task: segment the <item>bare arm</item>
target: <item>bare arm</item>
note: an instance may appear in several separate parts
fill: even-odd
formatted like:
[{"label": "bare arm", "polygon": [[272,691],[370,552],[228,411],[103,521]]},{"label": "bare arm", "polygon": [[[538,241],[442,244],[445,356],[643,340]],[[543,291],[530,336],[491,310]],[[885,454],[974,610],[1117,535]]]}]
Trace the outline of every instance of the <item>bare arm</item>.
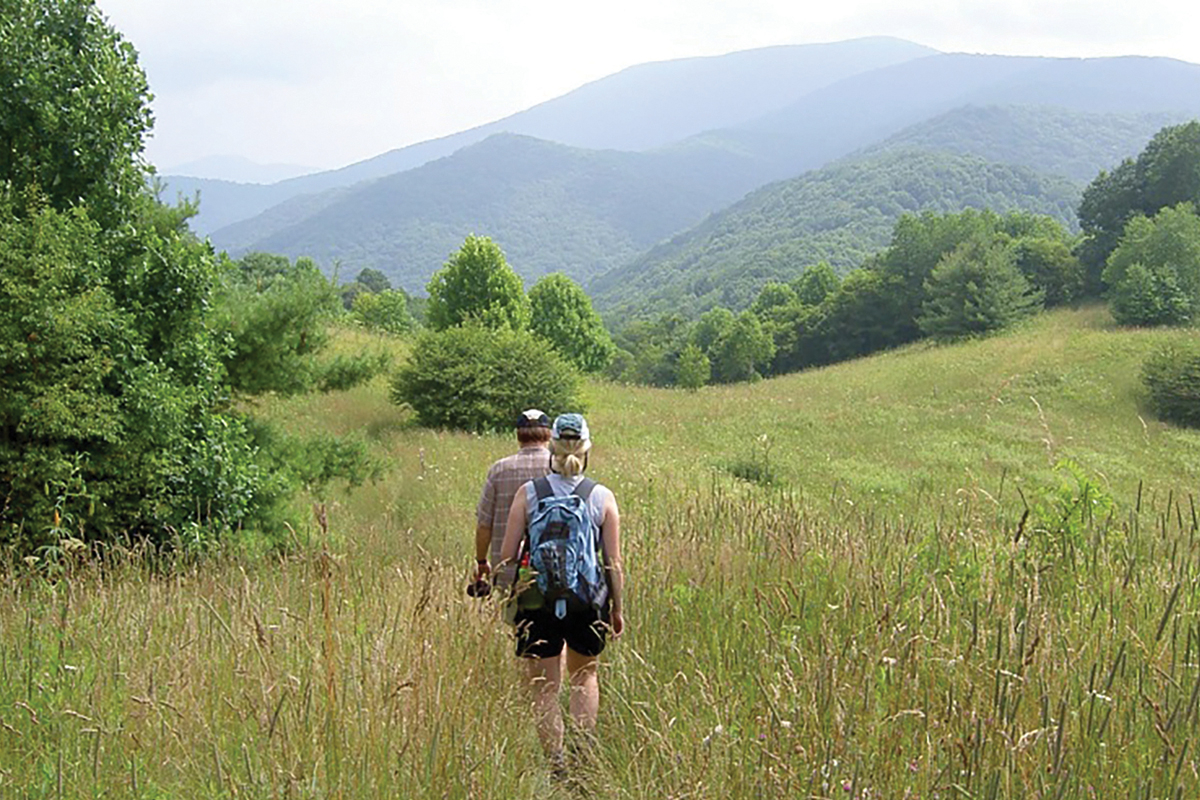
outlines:
[{"label": "bare arm", "polygon": [[606,502],[604,518],[601,528],[602,540],[611,599],[610,622],[614,636],[620,636],[624,629],[623,605],[624,578],[620,542],[620,521],[619,510],[614,496],[610,494]]},{"label": "bare arm", "polygon": [[521,542],[524,537],[526,525],[526,493],[523,485],[516,493],[508,513],[505,536],[501,550],[501,565],[515,562]]},{"label": "bare arm", "polygon": [[490,567],[489,563],[492,532],[491,526],[483,523],[477,523],[475,538],[475,548],[477,565],[475,576],[477,581],[490,572]]}]

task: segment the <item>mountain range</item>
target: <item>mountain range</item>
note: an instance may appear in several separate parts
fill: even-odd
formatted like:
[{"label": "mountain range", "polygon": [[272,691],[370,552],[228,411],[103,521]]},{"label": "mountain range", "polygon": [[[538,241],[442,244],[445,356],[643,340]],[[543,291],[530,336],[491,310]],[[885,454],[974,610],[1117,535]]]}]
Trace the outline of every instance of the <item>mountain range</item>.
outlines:
[{"label": "mountain range", "polygon": [[794,275],[807,264],[822,259],[847,270],[883,244],[896,215],[928,208],[947,211],[982,204],[1052,213],[1070,224],[1081,187],[1098,172],[1137,152],[1160,127],[1200,114],[1200,66],[1162,58],[1071,59],[945,54],[896,39],[866,39],[827,45],[776,48],[633,67],[496,123],[384,154],[361,164],[264,186],[166,177],[167,191],[201,192],[199,229],[234,255],[256,250],[313,257],[328,268],[339,263],[344,277],[373,266],[404,288],[417,292],[468,233],[489,235],[501,245],[514,268],[528,281],[558,270],[585,284],[601,310],[626,316],[669,307],[699,311],[715,302],[736,306],[762,281]]}]

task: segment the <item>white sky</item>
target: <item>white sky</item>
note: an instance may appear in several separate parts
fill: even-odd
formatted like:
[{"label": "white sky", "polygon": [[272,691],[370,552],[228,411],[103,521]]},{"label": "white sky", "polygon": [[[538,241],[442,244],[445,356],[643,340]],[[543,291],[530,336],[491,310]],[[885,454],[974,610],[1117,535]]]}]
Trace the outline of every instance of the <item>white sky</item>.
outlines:
[{"label": "white sky", "polygon": [[820,4],[802,0],[390,0],[96,0],[113,25],[136,46],[154,92],[155,133],[148,146],[148,157],[162,169],[209,155],[239,155],[261,163],[291,163],[323,168],[342,166],[399,147],[495,120],[634,64],[775,45],[825,42],[872,35],[896,35],[940,50],[1050,56],[1159,55],[1200,63],[1200,40],[1191,1],[1167,0],[834,0]]}]

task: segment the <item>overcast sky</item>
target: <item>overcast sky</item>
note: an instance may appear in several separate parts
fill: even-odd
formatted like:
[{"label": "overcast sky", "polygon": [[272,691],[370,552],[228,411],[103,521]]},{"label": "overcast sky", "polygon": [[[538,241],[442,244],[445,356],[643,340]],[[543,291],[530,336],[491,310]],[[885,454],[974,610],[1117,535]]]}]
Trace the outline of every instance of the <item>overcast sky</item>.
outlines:
[{"label": "overcast sky", "polygon": [[1161,55],[1200,63],[1200,48],[1191,3],[1167,0],[839,0],[818,4],[798,0],[474,0],[96,0],[110,22],[136,46],[154,92],[155,131],[147,155],[162,169],[210,155],[239,155],[260,163],[293,163],[326,169],[341,166],[399,147],[492,121],[634,64],[782,44],[819,43],[872,35],[897,36],[945,51],[1058,56]]}]

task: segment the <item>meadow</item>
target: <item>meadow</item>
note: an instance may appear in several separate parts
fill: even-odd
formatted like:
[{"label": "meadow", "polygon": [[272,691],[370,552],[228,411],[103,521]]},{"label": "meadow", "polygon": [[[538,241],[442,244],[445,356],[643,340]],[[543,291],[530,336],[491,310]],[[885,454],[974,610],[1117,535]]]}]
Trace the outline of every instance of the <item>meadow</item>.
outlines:
[{"label": "meadow", "polygon": [[[268,556],[223,551],[201,558],[113,550],[100,560],[64,554],[56,579],[17,562],[0,571],[0,797],[454,798],[535,797],[656,798],[1180,798],[1200,795],[1200,547],[1197,516],[1200,434],[1164,426],[1143,411],[1137,370],[1157,344],[1195,332],[1118,330],[1101,307],[1045,314],[1009,335],[950,346],[917,345],[850,363],[752,384],[684,392],[592,383],[587,391],[595,447],[589,474],[613,488],[621,504],[628,588],[627,633],[602,656],[599,747],[574,786],[550,782],[497,607],[466,597],[476,496],[488,463],[513,450],[512,437],[425,431],[389,401],[384,379],[345,393],[265,401],[257,411],[296,429],[360,434],[388,466],[382,481],[304,504],[305,524],[288,531],[289,552]],[[342,333],[341,347],[364,346],[365,335]]]}]

